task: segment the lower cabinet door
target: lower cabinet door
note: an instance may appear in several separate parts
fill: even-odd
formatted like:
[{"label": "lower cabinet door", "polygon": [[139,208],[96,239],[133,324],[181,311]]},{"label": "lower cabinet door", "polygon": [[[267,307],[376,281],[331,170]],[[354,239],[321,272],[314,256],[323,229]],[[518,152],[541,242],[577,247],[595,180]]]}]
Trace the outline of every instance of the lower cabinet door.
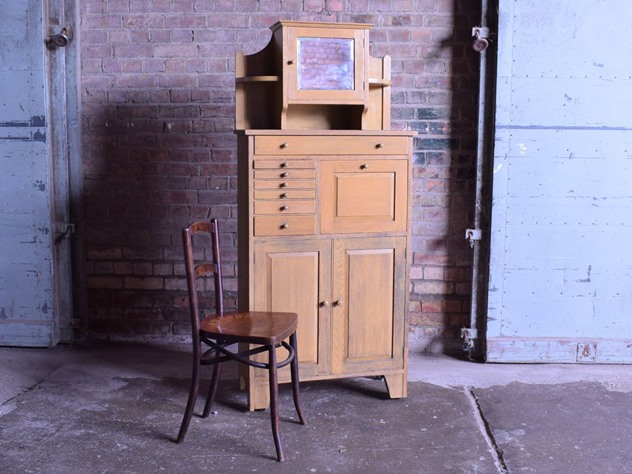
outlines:
[{"label": "lower cabinet door", "polygon": [[383,238],[372,238],[338,239],[333,242],[332,327],[332,373],[337,374],[375,374],[404,368],[405,309],[406,293],[405,283],[406,259],[405,255],[406,237],[387,237]]},{"label": "lower cabinet door", "polygon": [[[327,300],[330,291],[331,241],[325,240],[308,239],[292,241],[270,241],[255,243],[255,261],[254,282],[255,310],[280,311],[294,312],[298,314],[299,322],[297,333],[300,374],[301,378],[309,378],[330,372],[330,350],[329,341],[331,308]],[[280,381],[289,381],[289,367],[280,373]],[[279,349],[278,358],[284,357],[285,349]],[[257,375],[265,377],[262,370],[256,370]]]}]

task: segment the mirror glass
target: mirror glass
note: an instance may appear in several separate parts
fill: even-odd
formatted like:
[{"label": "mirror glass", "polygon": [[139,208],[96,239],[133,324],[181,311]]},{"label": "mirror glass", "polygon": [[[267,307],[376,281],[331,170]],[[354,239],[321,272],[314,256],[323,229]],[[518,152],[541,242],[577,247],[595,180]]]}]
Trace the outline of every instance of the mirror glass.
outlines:
[{"label": "mirror glass", "polygon": [[354,40],[341,38],[321,38],[306,37],[298,39],[298,89],[303,90],[354,90]]}]

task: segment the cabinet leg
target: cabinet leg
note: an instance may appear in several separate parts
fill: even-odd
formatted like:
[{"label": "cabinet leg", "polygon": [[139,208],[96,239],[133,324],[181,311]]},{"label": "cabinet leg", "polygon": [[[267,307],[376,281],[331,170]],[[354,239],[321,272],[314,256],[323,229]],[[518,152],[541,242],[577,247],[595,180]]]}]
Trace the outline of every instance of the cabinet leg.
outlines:
[{"label": "cabinet leg", "polygon": [[394,374],[384,375],[384,377],[389,395],[390,398],[403,398],[407,397],[407,374],[403,373],[401,374]]},{"label": "cabinet leg", "polygon": [[269,387],[266,385],[254,384],[253,382],[248,388],[248,407],[250,411],[259,410],[263,410],[268,408],[270,404],[270,400]]}]

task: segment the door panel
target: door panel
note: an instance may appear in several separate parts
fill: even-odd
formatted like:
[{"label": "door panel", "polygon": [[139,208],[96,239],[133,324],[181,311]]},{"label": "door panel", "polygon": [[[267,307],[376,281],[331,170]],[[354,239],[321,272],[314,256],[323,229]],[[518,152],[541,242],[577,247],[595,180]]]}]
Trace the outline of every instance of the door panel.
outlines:
[{"label": "door panel", "polygon": [[[632,97],[628,71],[632,70],[632,39],[627,32],[632,7],[631,3],[559,1],[554,9],[547,8],[548,2],[499,1],[500,8],[490,268],[487,329],[487,360],[497,362],[531,362],[630,363],[632,356],[632,247],[630,241],[632,218],[632,159],[632,128],[629,113]],[[542,25],[555,25],[542,35]],[[607,32],[601,35],[590,34],[589,30]]]},{"label": "door panel", "polygon": [[401,334],[404,329],[405,275],[404,266],[395,263],[404,261],[405,238],[378,238],[342,239],[334,241],[334,282],[332,290],[332,366],[334,373],[350,373],[356,371],[369,370],[373,372],[402,366],[403,351]]},{"label": "door panel", "polygon": [[[290,242],[265,242],[255,244],[255,259],[257,263],[257,271],[262,268],[262,272],[254,275],[259,284],[255,288],[255,305],[253,310],[279,311],[295,312],[299,315],[298,338],[298,348],[301,378],[328,371],[329,351],[327,344],[329,329],[329,308],[320,303],[326,299],[330,289],[329,273],[331,249],[328,241],[307,240]],[[285,369],[281,376],[283,380],[290,377]]]},{"label": "door panel", "polygon": [[321,162],[321,181],[322,185],[321,202],[321,233],[382,232],[405,231],[407,223],[407,206],[403,205],[407,200],[407,161],[394,159],[384,160],[371,158],[364,160],[326,161]]},{"label": "door panel", "polygon": [[0,169],[3,177],[0,192],[0,345],[37,346],[52,346],[61,340],[69,341],[71,337],[71,295],[69,244],[67,239],[57,239],[68,221],[68,158],[66,122],[69,115],[66,106],[65,77],[50,73],[64,68],[66,57],[63,50],[49,51],[45,45],[45,33],[48,29],[48,17],[64,20],[65,0],[38,1],[26,0],[22,2],[6,2],[0,21],[3,31],[12,32],[0,45],[0,81],[3,85],[2,104],[0,111]]}]

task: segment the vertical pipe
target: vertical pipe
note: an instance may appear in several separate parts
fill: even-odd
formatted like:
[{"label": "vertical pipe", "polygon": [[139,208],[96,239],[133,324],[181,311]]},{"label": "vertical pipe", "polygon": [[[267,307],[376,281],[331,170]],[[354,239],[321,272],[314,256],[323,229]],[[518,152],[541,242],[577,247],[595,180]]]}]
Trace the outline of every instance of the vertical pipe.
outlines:
[{"label": "vertical pipe", "polygon": [[[478,104],[477,137],[476,162],[476,178],[474,224],[474,230],[481,230],[484,206],[483,197],[485,150],[486,137],[487,95],[487,47],[480,51],[479,99]],[[478,330],[483,322],[478,319],[480,310],[481,300],[480,293],[484,286],[485,277],[481,269],[482,257],[481,240],[472,240],[473,252],[472,275],[472,287],[469,330],[464,330],[464,349],[469,353],[470,357],[482,357],[484,353],[483,342],[483,337],[479,337]],[[481,0],[481,28],[487,28],[488,4],[488,0]],[[480,336],[483,336],[482,330]]]}]

